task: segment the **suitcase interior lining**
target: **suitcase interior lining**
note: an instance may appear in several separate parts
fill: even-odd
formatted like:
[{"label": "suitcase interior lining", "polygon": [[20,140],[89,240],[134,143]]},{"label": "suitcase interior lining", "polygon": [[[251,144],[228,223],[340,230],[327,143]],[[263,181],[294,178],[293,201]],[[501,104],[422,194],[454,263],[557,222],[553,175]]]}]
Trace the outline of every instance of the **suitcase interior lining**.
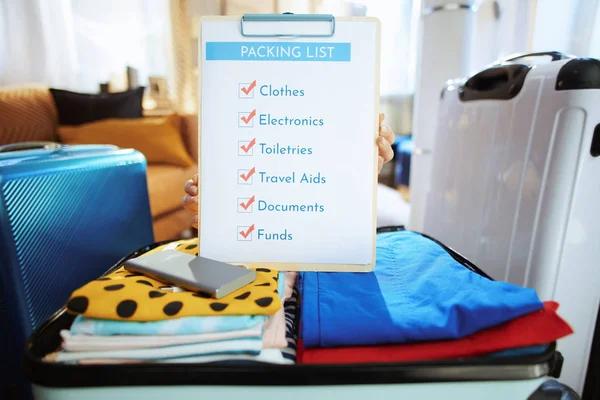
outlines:
[{"label": "suitcase interior lining", "polygon": [[[562,356],[556,350],[556,342],[552,343],[544,353],[538,355],[500,358],[474,357],[443,360],[424,360],[418,362],[314,365],[308,364],[279,365],[256,362],[233,363],[221,362],[198,364],[160,364],[146,363],[134,364],[86,365],[68,364],[42,361],[45,356],[57,350],[61,346],[60,330],[69,329],[75,317],[69,314],[62,308],[46,321],[28,340],[25,351],[25,377],[33,383],[51,387],[79,387],[165,385],[295,385],[303,384],[318,385],[369,384],[488,380],[531,379],[547,375],[559,378]],[[439,244],[459,262],[471,270],[492,279],[463,257],[430,237],[423,235]],[[160,242],[140,249],[119,261],[107,273],[116,269],[126,260],[140,255],[167,242]],[[404,229],[403,227],[379,228],[378,233]]]},{"label": "suitcase interior lining", "polygon": [[25,376],[33,383],[50,387],[148,386],[185,385],[231,385],[290,386],[302,384],[319,385],[377,384],[457,381],[508,380],[531,379],[547,375],[558,377],[561,356],[556,350],[556,343],[552,343],[542,355],[500,358],[479,357],[399,363],[313,365],[309,364],[278,365],[255,362],[236,364],[219,362],[202,364],[155,364],[151,363],[99,365],[85,365],[67,364],[43,361],[44,357],[57,349],[61,342],[59,330],[69,328],[74,318],[63,309],[51,318],[28,343],[25,356]]}]

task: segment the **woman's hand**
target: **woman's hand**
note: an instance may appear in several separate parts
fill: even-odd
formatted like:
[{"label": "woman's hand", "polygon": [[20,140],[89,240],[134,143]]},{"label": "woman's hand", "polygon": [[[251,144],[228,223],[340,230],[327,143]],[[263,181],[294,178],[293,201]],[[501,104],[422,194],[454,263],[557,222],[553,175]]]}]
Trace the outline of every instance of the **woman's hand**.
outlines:
[{"label": "woman's hand", "polygon": [[395,141],[395,136],[392,130],[387,125],[383,125],[382,123],[385,117],[384,114],[379,114],[379,137],[377,138],[378,154],[378,171],[381,172],[383,165],[388,162],[393,158],[394,154],[391,146]]},{"label": "woman's hand", "polygon": [[[384,164],[390,161],[393,157],[393,151],[391,146],[395,140],[395,136],[391,129],[387,126],[382,124],[384,118],[384,114],[379,114],[379,136],[377,140],[378,152],[378,168],[380,172]],[[194,213],[192,221],[192,225],[194,228],[198,228],[198,176],[196,173],[192,178],[185,183],[184,188],[186,194],[183,199],[183,206]]]},{"label": "woman's hand", "polygon": [[192,226],[197,229],[198,227],[198,174],[195,174],[192,178],[185,183],[184,188],[186,194],[183,199],[183,206],[194,213],[192,220]]}]

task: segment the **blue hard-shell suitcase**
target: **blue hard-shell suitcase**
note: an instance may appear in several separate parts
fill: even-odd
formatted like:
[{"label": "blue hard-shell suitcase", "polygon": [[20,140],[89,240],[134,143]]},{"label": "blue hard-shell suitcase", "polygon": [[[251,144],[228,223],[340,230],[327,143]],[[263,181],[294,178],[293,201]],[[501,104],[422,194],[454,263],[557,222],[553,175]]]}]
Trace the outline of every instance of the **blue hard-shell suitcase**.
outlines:
[{"label": "blue hard-shell suitcase", "polygon": [[20,143],[0,147],[0,327],[0,398],[25,398],[28,389],[22,376],[22,354],[26,338],[58,308],[62,306],[72,291],[105,271],[107,265],[111,265],[125,254],[154,241],[146,178],[146,161],[142,154],[132,149],[120,149],[114,146],[92,145],[67,146],[51,143]]}]

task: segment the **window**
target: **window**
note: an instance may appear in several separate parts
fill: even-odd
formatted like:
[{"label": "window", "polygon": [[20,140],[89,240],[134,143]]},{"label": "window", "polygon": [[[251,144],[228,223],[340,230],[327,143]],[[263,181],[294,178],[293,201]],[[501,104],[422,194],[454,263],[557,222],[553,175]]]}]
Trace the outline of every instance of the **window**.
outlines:
[{"label": "window", "polygon": [[336,0],[323,0],[316,11],[320,13],[330,13],[336,15],[370,16],[377,17],[381,23],[381,47],[380,94],[382,98],[402,95],[413,94],[415,87],[415,77],[417,34],[418,21],[420,9],[420,1],[406,0],[383,1],[379,0],[357,0],[353,2],[347,2]]},{"label": "window", "polygon": [[71,0],[73,20],[74,42],[78,63],[77,90],[96,91],[99,83],[106,82],[113,74],[123,74],[127,65],[137,69],[140,84],[147,87],[148,77],[155,75],[164,77],[168,76],[168,64],[167,59],[170,27],[168,1],[164,0],[102,0]]},{"label": "window", "polygon": [[166,56],[170,43],[169,0],[62,0],[50,2],[42,0],[3,1],[0,13],[0,35],[9,38],[0,48],[0,84],[14,84],[37,83],[78,91],[97,92],[100,84],[124,73],[127,66],[138,69],[139,84],[147,85],[149,75],[168,77],[168,60]]}]

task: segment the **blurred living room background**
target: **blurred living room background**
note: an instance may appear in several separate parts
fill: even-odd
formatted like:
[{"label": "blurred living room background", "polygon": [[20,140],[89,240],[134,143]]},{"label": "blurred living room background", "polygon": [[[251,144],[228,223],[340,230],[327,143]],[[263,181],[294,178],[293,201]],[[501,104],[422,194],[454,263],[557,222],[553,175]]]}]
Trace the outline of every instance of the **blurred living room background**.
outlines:
[{"label": "blurred living room background", "polygon": [[[148,183],[156,241],[178,237],[190,226],[190,213],[180,208],[184,182],[197,170],[197,127],[198,33],[200,17],[208,15],[242,15],[248,13],[328,13],[337,16],[373,16],[380,19],[382,28],[381,91],[381,109],[386,115],[385,122],[396,132],[395,157],[380,174],[379,205],[381,223],[408,223],[412,203],[422,200],[419,196],[427,182],[426,173],[411,173],[415,157],[426,153],[429,145],[422,134],[420,141],[413,134],[434,119],[439,93],[445,80],[477,71],[492,62],[513,53],[551,49],[584,56],[600,57],[600,9],[598,0],[487,0],[456,2],[443,0],[154,0],[0,0],[0,145],[19,141],[42,140],[79,144],[93,142],[129,145],[141,151],[148,160]],[[62,130],[49,88],[85,94],[140,92],[142,97],[143,120],[126,141],[124,134],[98,129],[92,134]],[[430,15],[439,9],[454,15],[445,24],[428,28],[438,38],[433,48],[422,35],[423,26],[432,21]],[[454,53],[461,64],[458,70],[442,60],[452,59]],[[445,32],[460,27],[463,37],[457,42],[456,35]],[[162,135],[166,123],[172,131]],[[147,133],[140,141],[140,130]]]}]

